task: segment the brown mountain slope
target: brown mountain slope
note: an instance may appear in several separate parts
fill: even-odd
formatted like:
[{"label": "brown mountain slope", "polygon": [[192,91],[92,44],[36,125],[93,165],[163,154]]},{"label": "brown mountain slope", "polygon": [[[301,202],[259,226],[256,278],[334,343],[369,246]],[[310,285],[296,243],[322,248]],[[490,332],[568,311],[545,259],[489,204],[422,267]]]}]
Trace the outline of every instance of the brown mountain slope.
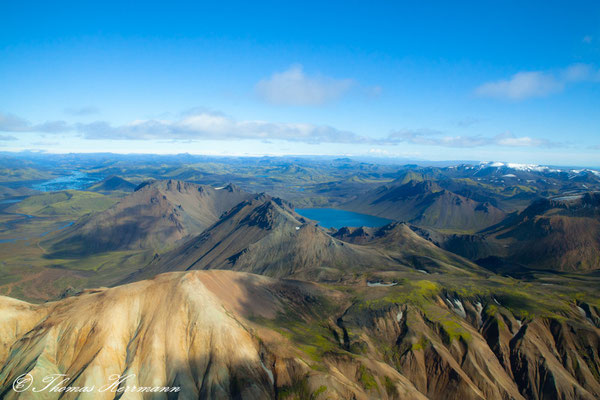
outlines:
[{"label": "brown mountain slope", "polygon": [[347,310],[337,323],[348,338],[347,347],[379,355],[411,381],[420,392],[432,399],[591,399],[600,396],[600,376],[598,372],[600,358],[595,350],[600,344],[599,320],[594,323],[577,314],[573,307],[566,316],[550,316],[519,319],[508,309],[497,303],[494,297],[468,298],[442,291],[433,296],[434,287],[427,284],[422,286],[418,297],[409,299],[405,306],[386,299],[371,301],[368,306],[358,303]]},{"label": "brown mountain slope", "polygon": [[412,180],[402,184],[386,185],[369,192],[352,201],[342,205],[344,209],[411,223],[422,226],[456,230],[479,230],[499,222],[505,217],[504,212],[488,203],[480,203],[441,188],[437,183],[428,180],[420,181]]},{"label": "brown mountain slope", "polygon": [[181,181],[169,180],[167,181],[155,181],[145,185],[140,185],[136,191],[105,211],[84,217],[67,229],[44,244],[52,257],[70,257],[108,251],[131,249],[163,249],[183,239],[199,233],[217,221],[221,215],[235,205],[252,196],[232,185],[220,189]]},{"label": "brown mountain slope", "polygon": [[243,202],[232,209],[220,220],[202,234],[156,259],[128,280],[143,279],[162,272],[178,270],[203,269],[229,269],[257,273],[274,277],[297,277],[327,280],[336,280],[343,274],[342,269],[367,268],[374,264],[391,267],[397,263],[375,249],[354,246],[333,238],[322,230],[293,211],[292,207],[284,201],[264,195],[259,195],[253,199]]},{"label": "brown mountain slope", "polygon": [[147,278],[159,273],[178,270],[203,269],[228,269],[256,273],[274,277],[291,277],[323,281],[351,280],[372,273],[420,268],[425,272],[441,272],[450,269],[481,272],[481,268],[462,258],[443,251],[400,224],[392,225],[384,238],[366,245],[349,243],[332,236],[314,224],[295,213],[291,206],[282,200],[259,194],[256,198],[241,203],[225,214],[221,220],[201,234],[169,252],[156,257],[152,262],[130,277],[125,282]]},{"label": "brown mountain slope", "polygon": [[[311,368],[311,355],[295,347],[274,329],[251,321],[268,321],[290,307],[296,308],[309,322],[318,309],[317,298],[328,295],[332,300],[340,296],[308,283],[278,282],[265,277],[224,271],[197,271],[162,275],[152,280],[110,289],[90,290],[78,296],[39,306],[34,306],[0,297],[1,316],[0,349],[11,349],[0,353],[0,395],[3,399],[32,398],[34,388],[43,388],[42,379],[47,375],[62,373],[73,379],[67,385],[94,387],[95,391],[79,398],[80,393],[43,392],[46,399],[73,399],[77,398],[110,399],[119,398],[118,388],[147,387],[180,387],[179,399],[269,399],[297,393],[293,398],[306,398],[316,392],[336,398],[368,399],[367,390],[355,382],[355,377],[346,377],[345,372],[363,365],[360,360],[349,362],[342,359],[337,364],[338,368]],[[365,361],[373,373],[392,377],[394,390],[406,399],[425,399],[409,381],[385,364]],[[30,391],[19,393],[12,389],[12,383],[18,376],[29,373],[34,383]],[[165,393],[126,393],[123,398],[167,398]],[[109,386],[116,381],[115,376],[128,377],[121,385]]]},{"label": "brown mountain slope", "polygon": [[[114,375],[129,376],[120,387],[181,387],[178,398],[187,399],[443,399],[592,399],[600,397],[600,320],[597,307],[586,303],[575,304],[544,295],[553,302],[553,310],[545,309],[526,316],[516,310],[528,302],[540,307],[539,288],[528,286],[529,294],[518,294],[517,288],[499,288],[493,293],[458,293],[432,281],[414,279],[394,287],[346,287],[343,292],[312,283],[272,279],[263,276],[229,271],[195,271],[160,275],[151,280],[108,289],[96,289],[52,303],[33,305],[0,296],[0,397],[4,399],[37,398],[30,390],[19,394],[11,388],[16,377],[29,373],[37,386],[46,375],[63,374],[72,379],[67,385],[103,388],[115,381]],[[113,399],[119,396],[110,390],[90,394],[47,392],[45,399]],[[168,397],[151,393],[126,393],[122,398],[154,399]]]},{"label": "brown mountain slope", "polygon": [[417,229],[418,233],[447,250],[451,251],[500,271],[509,271],[516,272],[530,268],[560,271],[588,271],[600,269],[600,193],[588,193],[583,195],[556,199],[547,199],[537,200],[519,214],[512,215],[501,223],[474,235],[446,234],[432,230]]},{"label": "brown mountain slope", "polygon": [[136,189],[136,185],[118,176],[113,175],[90,187],[88,190],[92,191],[105,192],[117,191],[132,192]]},{"label": "brown mountain slope", "polygon": [[447,272],[451,270],[456,270],[480,272],[479,267],[457,255],[439,248],[431,242],[426,240],[413,231],[407,224],[396,222],[377,228],[360,227],[356,228],[343,227],[331,236],[347,242],[379,249],[402,265],[408,265],[423,272]]},{"label": "brown mountain slope", "polygon": [[497,239],[511,242],[508,260],[535,268],[565,271],[583,271],[600,269],[600,193],[587,193],[581,197],[563,200],[542,200],[534,202],[531,206],[524,210],[512,224],[500,228],[492,235]]}]

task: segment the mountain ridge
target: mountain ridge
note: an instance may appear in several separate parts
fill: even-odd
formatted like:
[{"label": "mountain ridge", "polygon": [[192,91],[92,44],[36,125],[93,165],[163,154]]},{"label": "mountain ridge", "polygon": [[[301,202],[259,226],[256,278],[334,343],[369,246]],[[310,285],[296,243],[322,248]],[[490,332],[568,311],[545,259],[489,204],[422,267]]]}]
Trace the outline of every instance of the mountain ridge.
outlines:
[{"label": "mountain ridge", "polygon": [[505,216],[504,212],[487,202],[480,203],[442,188],[437,182],[429,180],[410,181],[405,183],[385,185],[364,194],[357,199],[341,205],[342,208],[352,211],[361,212],[427,227],[432,227],[440,229],[469,230],[479,230],[501,221]]},{"label": "mountain ridge", "polygon": [[165,181],[154,181],[143,186],[138,186],[135,191],[122,199],[116,204],[103,212],[82,217],[71,226],[44,244],[48,249],[51,257],[55,257],[91,254],[101,252],[128,249],[159,249],[167,247],[194,234],[200,233],[219,219],[221,214],[252,195],[231,184],[217,190],[210,186],[172,180]]}]

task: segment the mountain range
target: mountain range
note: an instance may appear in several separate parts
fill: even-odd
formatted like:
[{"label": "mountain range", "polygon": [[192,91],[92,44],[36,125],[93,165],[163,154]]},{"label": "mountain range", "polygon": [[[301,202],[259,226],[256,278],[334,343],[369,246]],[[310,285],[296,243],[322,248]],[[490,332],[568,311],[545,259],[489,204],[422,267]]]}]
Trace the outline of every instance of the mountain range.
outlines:
[{"label": "mountain range", "polygon": [[150,277],[162,272],[197,269],[226,269],[256,273],[273,277],[290,277],[322,281],[352,280],[359,274],[407,269],[438,269],[447,267],[471,269],[478,269],[475,265],[464,259],[447,252],[433,245],[402,225],[390,225],[385,235],[390,246],[382,246],[383,240],[373,244],[356,244],[333,235],[296,213],[290,204],[280,199],[264,195],[258,195],[252,199],[242,202],[223,215],[219,221],[194,238],[168,252],[155,257],[150,264],[128,278],[127,281]]},{"label": "mountain range", "polygon": [[[47,399],[112,398],[377,399],[599,399],[600,395],[600,174],[591,170],[494,163],[462,164],[449,166],[379,165],[345,159],[308,161],[265,158],[245,161],[194,158],[136,159],[80,159],[72,155],[55,171],[48,162],[39,173],[31,162],[31,177],[48,176],[59,181],[60,190],[44,192],[29,187],[52,188],[44,182],[6,181],[0,223],[0,350],[0,399],[36,399],[32,391],[16,392],[12,386],[18,376],[29,376],[37,383],[50,374],[66,374],[69,385],[104,387],[120,376],[127,378],[114,387],[127,392],[141,387],[178,388],[174,393],[46,392]],[[317,206],[384,217],[393,221],[337,228],[302,216],[302,207]],[[65,187],[71,178],[86,190]],[[64,178],[60,173],[77,170],[77,174]]]},{"label": "mountain range", "polygon": [[600,193],[589,193],[536,200],[522,212],[511,215],[501,222],[478,233],[469,235],[455,234],[445,234],[425,229],[417,228],[415,230],[441,247],[447,250],[463,256],[495,270],[523,271],[529,269],[540,269],[558,271],[587,271],[600,269]]},{"label": "mountain range", "polygon": [[146,182],[139,185],[134,192],[103,212],[84,216],[73,225],[46,243],[51,257],[74,256],[127,249],[164,249],[195,234],[199,233],[217,221],[224,212],[251,195],[232,185],[219,188],[173,180]]},{"label": "mountain range", "polygon": [[461,230],[479,230],[499,222],[505,217],[505,212],[487,202],[478,202],[442,188],[438,183],[428,180],[419,181],[409,180],[408,182],[385,185],[363,194],[356,199],[342,205],[344,209],[355,211],[407,222],[427,227]]}]

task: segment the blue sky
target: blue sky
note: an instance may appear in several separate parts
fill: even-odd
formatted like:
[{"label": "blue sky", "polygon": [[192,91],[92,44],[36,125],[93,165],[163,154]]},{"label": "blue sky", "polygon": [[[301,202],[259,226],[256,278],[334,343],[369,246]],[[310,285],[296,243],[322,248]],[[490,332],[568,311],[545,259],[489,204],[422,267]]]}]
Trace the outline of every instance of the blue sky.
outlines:
[{"label": "blue sky", "polygon": [[343,154],[435,160],[492,160],[560,165],[600,166],[600,4],[596,1],[490,2],[233,2],[191,3],[113,2],[20,2],[0,4],[0,150],[13,151],[28,149],[56,152],[111,152],[225,154]]}]

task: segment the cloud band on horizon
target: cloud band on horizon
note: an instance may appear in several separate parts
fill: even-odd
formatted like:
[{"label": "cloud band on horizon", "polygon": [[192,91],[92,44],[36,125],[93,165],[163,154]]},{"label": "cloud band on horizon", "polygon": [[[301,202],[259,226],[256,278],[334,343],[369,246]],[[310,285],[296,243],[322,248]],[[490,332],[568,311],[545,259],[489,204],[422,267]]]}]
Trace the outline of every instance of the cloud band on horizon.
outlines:
[{"label": "cloud band on horizon", "polygon": [[475,94],[481,97],[485,97],[514,100],[523,100],[528,98],[543,97],[563,91],[568,84],[579,82],[600,82],[600,71],[591,65],[579,63],[573,64],[557,72],[537,71],[523,71],[516,73],[509,78],[485,83],[475,89]]},{"label": "cloud band on horizon", "polygon": [[135,120],[126,124],[115,126],[106,121],[98,121],[90,123],[68,123],[64,121],[49,121],[39,124],[33,124],[22,118],[9,114],[0,114],[0,131],[12,133],[36,132],[45,133],[66,133],[71,132],[87,140],[165,140],[178,141],[201,140],[278,140],[290,142],[300,142],[309,144],[332,143],[364,145],[399,145],[405,143],[419,145],[458,148],[470,148],[490,146],[515,147],[558,147],[566,144],[525,136],[516,136],[508,131],[491,137],[482,135],[450,135],[439,131],[423,129],[417,130],[396,130],[381,138],[370,137],[324,125],[318,125],[307,123],[278,123],[256,120],[238,121],[221,113],[202,110],[194,110],[174,120],[155,119]]}]

